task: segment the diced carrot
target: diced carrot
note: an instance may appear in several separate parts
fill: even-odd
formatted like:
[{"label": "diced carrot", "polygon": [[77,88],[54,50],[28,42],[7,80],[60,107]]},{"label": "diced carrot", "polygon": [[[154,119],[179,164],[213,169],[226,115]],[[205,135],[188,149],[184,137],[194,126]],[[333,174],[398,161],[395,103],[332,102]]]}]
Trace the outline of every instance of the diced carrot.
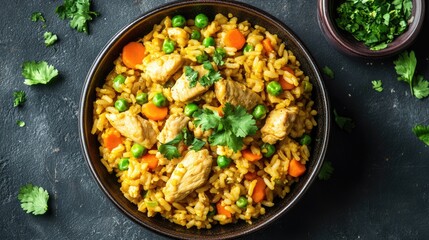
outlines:
[{"label": "diced carrot", "polygon": [[104,146],[110,150],[114,149],[116,147],[120,144],[122,143],[122,139],[121,135],[116,129],[112,128],[106,130],[106,133],[103,138]]},{"label": "diced carrot", "polygon": [[262,44],[264,48],[264,50],[268,53],[274,52],[273,46],[272,45],[270,39],[266,38],[263,41],[262,39]]},{"label": "diced carrot", "polygon": [[216,204],[217,214],[221,215],[225,215],[227,218],[231,218],[232,216],[231,211],[230,213],[227,209],[226,210],[224,206],[222,206],[221,201],[218,201]]},{"label": "diced carrot", "polygon": [[154,103],[150,102],[149,102],[142,106],[142,113],[148,118],[155,121],[162,120],[166,118],[168,114],[168,107],[157,107]]},{"label": "diced carrot", "polygon": [[224,44],[229,47],[233,47],[239,50],[245,45],[246,41],[246,40],[243,34],[237,29],[230,29],[226,34],[224,40]]},{"label": "diced carrot", "polygon": [[251,181],[255,179],[256,179],[257,176],[257,172],[247,172],[244,176],[245,179],[249,181]]},{"label": "diced carrot", "polygon": [[257,177],[257,181],[253,191],[252,198],[255,203],[258,203],[262,201],[265,197],[265,191],[266,185],[264,181],[261,177]]},{"label": "diced carrot", "polygon": [[[283,90],[291,90],[295,88],[295,85],[291,84],[292,83],[287,82],[284,76],[284,75],[279,78],[279,82]],[[286,71],[290,73],[295,76],[294,70],[291,68],[287,66],[283,66],[285,67],[282,67],[282,70]]]},{"label": "diced carrot", "polygon": [[261,159],[262,159],[262,155],[261,153],[257,154],[253,153],[250,149],[245,149],[241,151],[242,156],[247,160],[253,162],[253,161],[257,161]]},{"label": "diced carrot", "polygon": [[298,177],[302,175],[306,170],[306,169],[305,165],[294,159],[292,159],[289,164],[289,166],[288,173],[293,177]]},{"label": "diced carrot", "polygon": [[156,168],[158,165],[158,157],[157,159],[156,155],[152,154],[147,154],[142,157],[142,162],[144,162],[148,163],[148,168],[152,170]]},{"label": "diced carrot", "polygon": [[129,68],[135,68],[137,64],[141,64],[143,59],[144,58],[146,54],[146,50],[143,44],[138,42],[131,42],[124,46],[124,47],[122,51],[122,60],[125,65]]}]

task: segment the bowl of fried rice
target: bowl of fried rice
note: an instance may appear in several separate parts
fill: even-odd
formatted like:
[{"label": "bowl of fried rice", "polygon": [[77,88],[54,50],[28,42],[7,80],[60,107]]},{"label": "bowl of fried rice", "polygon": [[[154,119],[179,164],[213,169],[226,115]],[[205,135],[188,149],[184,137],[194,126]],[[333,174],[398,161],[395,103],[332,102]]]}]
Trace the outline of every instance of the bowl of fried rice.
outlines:
[{"label": "bowl of fried rice", "polygon": [[167,4],[145,14],[126,26],[110,39],[92,64],[83,87],[79,113],[79,130],[83,154],[96,181],[108,198],[128,217],[150,230],[166,236],[184,239],[226,239],[239,237],[261,229],[283,216],[303,195],[316,177],[323,162],[328,142],[330,121],[328,96],[316,63],[302,42],[286,25],[267,13],[243,3],[219,1],[181,1]]}]

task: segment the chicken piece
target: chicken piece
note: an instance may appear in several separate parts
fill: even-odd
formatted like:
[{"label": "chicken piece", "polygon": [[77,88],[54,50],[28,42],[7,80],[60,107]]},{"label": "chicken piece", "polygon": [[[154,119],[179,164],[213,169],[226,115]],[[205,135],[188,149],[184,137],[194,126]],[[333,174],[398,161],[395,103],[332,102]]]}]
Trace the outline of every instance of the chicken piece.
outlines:
[{"label": "chicken piece", "polygon": [[158,83],[163,84],[176,72],[182,67],[184,61],[181,55],[174,53],[168,55],[164,55],[148,63],[145,67],[145,72],[148,77],[154,82]]},{"label": "chicken piece", "polygon": [[163,189],[166,201],[171,202],[179,201],[183,199],[189,194],[204,184],[207,180],[209,176],[211,169],[213,160],[207,149],[203,149],[197,152],[193,150],[189,151],[184,157],[182,161],[177,165],[172,174],[166,185]]},{"label": "chicken piece", "polygon": [[167,33],[169,38],[177,43],[179,47],[184,47],[187,45],[189,38],[189,36],[187,32],[182,28],[176,27],[172,27],[174,28],[169,28],[167,29]]},{"label": "chicken piece", "polygon": [[[185,73],[183,73],[181,77],[176,81],[175,85],[171,88],[172,98],[176,101],[182,102],[186,102],[191,100],[197,97],[205,92],[209,89],[209,86],[203,86],[198,82],[194,87],[190,87],[189,82]],[[202,77],[204,75],[208,73],[208,70],[204,69],[203,65],[199,65],[199,66],[190,67],[199,73],[198,79]]]},{"label": "chicken piece", "polygon": [[259,95],[248,88],[244,84],[231,80],[226,80],[222,81],[215,82],[215,95],[219,102],[223,105],[227,102],[235,106],[240,105],[248,110],[252,109],[258,104],[262,103],[262,99]]},{"label": "chicken piece", "polygon": [[166,143],[172,140],[181,132],[184,127],[186,127],[190,119],[190,118],[185,115],[182,113],[175,113],[177,114],[170,115],[168,119],[167,119],[163,128],[157,138],[159,142],[164,143]]},{"label": "chicken piece", "polygon": [[147,120],[142,118],[142,117],[131,114],[129,111],[127,111],[117,114],[111,113],[106,115],[106,117],[112,126],[120,132],[124,136],[129,138],[135,142],[140,144],[149,150],[156,142],[157,131],[153,128],[152,124]]},{"label": "chicken piece", "polygon": [[298,110],[295,106],[283,109],[276,109],[270,112],[266,120],[265,125],[261,129],[262,141],[271,144],[275,144],[279,140],[283,140],[290,131],[293,123],[295,121]]}]

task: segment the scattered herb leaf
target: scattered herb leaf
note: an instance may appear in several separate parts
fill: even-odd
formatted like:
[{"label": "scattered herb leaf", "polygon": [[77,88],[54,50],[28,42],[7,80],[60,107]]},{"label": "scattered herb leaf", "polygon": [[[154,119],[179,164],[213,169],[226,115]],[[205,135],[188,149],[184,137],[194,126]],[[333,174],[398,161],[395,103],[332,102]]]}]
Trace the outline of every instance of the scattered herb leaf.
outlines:
[{"label": "scattered herb leaf", "polygon": [[189,66],[185,66],[185,77],[186,75],[188,82],[189,80],[189,86],[192,88],[196,86],[197,82],[198,82],[204,87],[213,85],[215,82],[222,78],[222,77],[219,71],[215,71],[212,65],[209,61],[204,61],[203,65],[204,69],[208,70],[208,72],[199,79],[198,78],[199,72],[193,69]]},{"label": "scattered herb leaf", "polygon": [[20,200],[21,204],[21,208],[27,213],[31,213],[34,215],[40,215],[45,213],[48,209],[48,205],[47,203],[49,198],[49,194],[46,190],[41,187],[35,186],[30,183],[23,186],[21,186],[19,191],[18,198]]},{"label": "scattered herb leaf", "polygon": [[350,133],[355,126],[355,124],[353,120],[351,118],[338,115],[337,111],[335,109],[333,110],[336,124],[343,130],[344,130],[349,133]]},{"label": "scattered herb leaf", "polygon": [[24,91],[14,91],[13,93],[14,101],[13,106],[15,107],[22,106],[26,100],[26,95]]},{"label": "scattered herb leaf", "polygon": [[325,75],[332,79],[334,78],[334,73],[332,69],[331,69],[327,66],[325,66],[322,70]]},{"label": "scattered herb leaf", "polygon": [[224,48],[216,48],[216,49],[213,56],[213,61],[214,61],[216,65],[220,66],[224,65],[225,61],[224,63],[223,59],[226,55],[226,52]]},{"label": "scattered herb leaf", "polygon": [[332,175],[334,171],[334,169],[331,162],[329,161],[325,161],[322,166],[318,175],[318,178],[321,180],[329,180]]},{"label": "scattered herb leaf", "polygon": [[58,40],[57,35],[56,35],[51,32],[45,32],[43,36],[44,36],[44,42],[47,47],[52,45]]},{"label": "scattered herb leaf", "polygon": [[420,125],[416,125],[412,130],[417,137],[423,142],[427,145],[429,146],[429,124],[428,126]]},{"label": "scattered herb leaf", "polygon": [[88,34],[88,22],[92,20],[94,16],[95,17],[99,15],[99,13],[94,11],[90,11],[91,5],[91,0],[64,0],[62,5],[58,6],[56,9],[56,13],[58,14],[59,18],[64,20],[69,18],[70,22],[70,27],[77,30],[79,32],[83,32]]},{"label": "scattered herb leaf", "polygon": [[421,99],[429,96],[429,81],[424,79],[425,78],[421,75],[417,75],[414,81],[413,92],[415,97],[419,99]]},{"label": "scattered herb leaf", "polygon": [[191,66],[185,66],[185,77],[186,75],[188,82],[189,80],[189,85],[191,88],[195,87],[198,81],[198,72],[190,67]]},{"label": "scattered herb leaf", "polygon": [[382,81],[380,80],[373,80],[372,82],[371,80],[372,86],[372,87],[375,91],[380,92],[384,91],[383,90]]},{"label": "scattered herb leaf", "polygon": [[24,127],[26,125],[24,121],[20,120],[17,120],[16,123],[19,127]]},{"label": "scattered herb leaf", "polygon": [[25,79],[24,84],[28,85],[41,84],[46,84],[48,83],[58,75],[58,70],[53,67],[52,65],[47,65],[49,64],[45,61],[35,62],[37,61],[27,61],[23,63],[22,70],[22,75],[23,75]]},{"label": "scattered herb leaf", "polygon": [[33,12],[31,15],[31,21],[36,22],[38,21],[45,22],[45,19],[42,13],[40,12]]},{"label": "scattered herb leaf", "polygon": [[162,154],[169,160],[180,157],[181,156],[177,146],[183,139],[184,143],[188,146],[191,146],[190,149],[195,151],[199,151],[205,144],[205,141],[195,138],[191,132],[186,128],[183,128],[181,132],[172,140],[166,143],[159,146],[158,151]]}]

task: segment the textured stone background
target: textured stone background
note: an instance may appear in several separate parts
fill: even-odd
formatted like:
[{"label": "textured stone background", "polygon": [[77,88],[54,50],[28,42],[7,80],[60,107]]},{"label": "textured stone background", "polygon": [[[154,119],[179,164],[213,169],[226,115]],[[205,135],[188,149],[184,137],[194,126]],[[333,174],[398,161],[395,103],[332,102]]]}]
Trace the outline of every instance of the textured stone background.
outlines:
[{"label": "textured stone background", "polygon": [[[63,1],[3,1],[1,5],[0,64],[0,204],[0,239],[166,239],[165,237],[141,227],[122,214],[106,197],[93,179],[81,152],[78,131],[78,107],[81,90],[87,71],[101,49],[116,32],[142,14],[168,1],[141,0],[111,1],[94,0],[92,9],[102,14],[89,24],[90,34],[86,35],[70,28],[67,21],[58,19],[54,9]],[[246,239],[261,239],[286,237],[290,239],[429,239],[429,148],[415,137],[410,129],[416,124],[429,124],[429,99],[419,100],[409,95],[409,87],[405,83],[397,81],[392,59],[368,61],[345,56],[333,49],[324,39],[317,22],[316,1],[294,1],[290,0],[266,1],[252,0],[247,2],[270,13],[288,25],[300,38],[310,51],[320,68],[328,66],[336,73],[335,79],[325,79],[332,105],[340,114],[353,118],[357,126],[351,134],[341,131],[333,122],[330,142],[326,159],[332,162],[336,172],[329,181],[316,180],[298,204],[278,221],[262,231],[249,235]],[[34,216],[21,211],[17,197],[19,186],[29,182],[42,186],[50,192],[49,212],[42,216]],[[60,76],[54,83],[44,86],[25,86],[21,74],[21,63],[29,60],[44,60],[53,65],[59,70]],[[417,42],[410,48],[416,51],[418,62],[417,72],[429,79],[429,51],[428,44],[429,22],[427,18]],[[14,108],[12,93],[16,90],[24,90],[27,94],[27,101],[22,108]],[[44,31],[52,31],[61,39],[52,47],[46,48],[43,43]],[[47,26],[44,30],[41,22],[35,23],[30,21],[30,15],[36,11],[43,12]],[[381,93],[374,92],[370,82],[375,79],[383,80],[385,90]],[[23,128],[17,127],[15,121],[21,119],[28,124]]]}]

